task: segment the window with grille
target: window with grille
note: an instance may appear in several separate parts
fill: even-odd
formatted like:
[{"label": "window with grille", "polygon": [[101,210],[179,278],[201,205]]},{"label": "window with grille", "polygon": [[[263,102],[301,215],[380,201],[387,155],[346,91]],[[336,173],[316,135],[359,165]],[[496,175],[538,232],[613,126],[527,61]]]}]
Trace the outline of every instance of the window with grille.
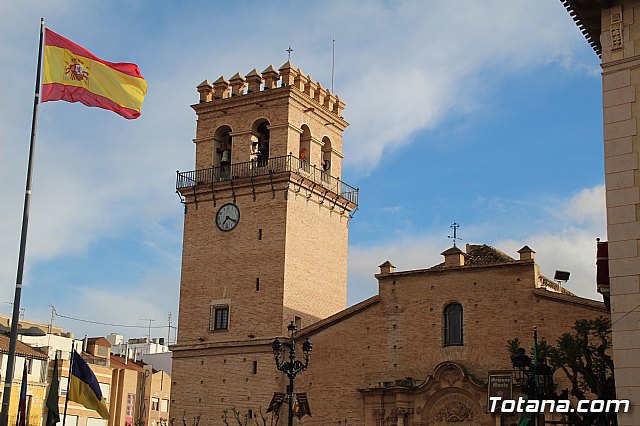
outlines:
[{"label": "window with grille", "polygon": [[212,305],[210,313],[210,331],[223,330],[228,330],[229,320],[229,305]]}]

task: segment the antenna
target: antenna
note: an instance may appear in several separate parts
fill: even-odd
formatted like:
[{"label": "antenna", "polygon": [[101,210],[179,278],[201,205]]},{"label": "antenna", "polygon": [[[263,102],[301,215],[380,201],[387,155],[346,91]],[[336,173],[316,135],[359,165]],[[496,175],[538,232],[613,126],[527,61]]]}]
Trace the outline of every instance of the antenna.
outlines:
[{"label": "antenna", "polygon": [[453,247],[456,247],[456,240],[460,240],[461,242],[461,238],[458,238],[457,235],[457,229],[461,226],[456,222],[454,222],[451,226],[450,224],[450,228],[453,229],[453,236],[447,236],[448,239],[452,239],[453,241]]},{"label": "antenna", "polygon": [[334,80],[335,60],[335,35],[332,40],[332,62],[331,81],[331,92],[334,93]]},{"label": "antenna", "polygon": [[151,336],[151,323],[155,321],[155,319],[147,318],[142,318],[139,320],[148,321],[149,321],[148,332],[148,336],[147,336],[150,342]]},{"label": "antenna", "polygon": [[170,339],[172,324],[172,314],[170,311],[168,314],[168,328],[167,339],[167,343],[165,344],[169,345],[170,343]]}]

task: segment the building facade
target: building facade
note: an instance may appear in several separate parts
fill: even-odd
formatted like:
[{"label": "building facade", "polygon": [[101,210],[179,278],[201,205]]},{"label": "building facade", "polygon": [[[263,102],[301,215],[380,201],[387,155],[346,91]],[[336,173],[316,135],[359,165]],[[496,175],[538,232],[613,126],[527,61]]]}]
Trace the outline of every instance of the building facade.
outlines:
[{"label": "building facade", "polygon": [[[110,411],[113,405],[111,388],[112,378],[112,371],[110,365],[110,343],[103,337],[87,338],[83,340],[75,340],[73,343],[76,350],[87,363],[96,377],[103,397]],[[72,401],[68,401],[65,426],[109,426],[109,421],[100,417],[97,412]],[[59,407],[62,423],[69,379],[71,347],[57,349],[62,357],[59,361]],[[53,364],[51,361],[49,377],[52,373]]]},{"label": "building facade", "polygon": [[[518,423],[519,417],[488,413],[488,375],[495,373],[510,375],[512,367],[506,341],[518,337],[525,348],[533,348],[533,329],[537,326],[538,338],[553,344],[564,332],[569,332],[576,320],[606,315],[604,303],[578,297],[541,274],[531,249],[524,246],[515,259],[490,246],[467,244],[465,252],[454,246],[443,253],[445,262],[429,268],[409,271],[397,271],[389,261],[380,266],[378,295],[301,330],[298,341],[308,337],[315,344],[309,370],[300,376],[298,390],[307,393],[313,416],[305,419],[305,425],[452,425],[510,425]],[[569,386],[560,371],[553,378],[562,388]],[[512,383],[512,397],[521,396],[521,389]]]},{"label": "building facade", "polygon": [[[39,426],[43,418],[43,407],[46,396],[47,380],[47,354],[43,351],[31,347],[20,341],[16,341],[16,347],[15,370],[13,381],[10,389],[12,403],[8,415],[9,424],[16,424],[16,420],[24,367],[26,363],[27,369],[27,387],[26,416],[28,425]],[[0,367],[2,372],[6,371],[7,361],[8,363],[9,336],[4,334],[0,334]],[[4,388],[0,390],[1,397]]]},{"label": "building facade", "polygon": [[577,297],[540,274],[532,249],[523,246],[517,260],[488,246],[466,246],[466,253],[454,246],[444,252],[444,263],[423,270],[398,272],[389,261],[380,266],[379,295],[346,309],[346,268],[349,215],[357,206],[358,190],[342,182],[342,132],[347,125],[342,116],[343,102],[287,62],[278,71],[274,67],[199,84],[200,102],[193,107],[198,117],[196,135],[196,170],[177,174],[177,188],[185,205],[184,241],[177,345],[173,345],[173,374],[170,418],[190,424],[223,425],[222,415],[234,409],[251,424],[267,409],[274,392],[286,392],[287,378],[276,369],[271,344],[275,336],[286,336],[286,325],[293,321],[299,328],[299,337],[310,337],[315,344],[310,368],[299,376],[297,391],[307,392],[313,416],[304,418],[304,424],[329,425],[486,425],[500,424],[501,418],[487,413],[487,376],[490,371],[512,370],[506,340],[517,337],[528,343],[536,326],[541,337],[552,343],[578,319],[607,314],[603,303]]},{"label": "building facade", "polygon": [[638,118],[638,92],[640,85],[640,21],[635,19],[640,16],[640,1],[634,0],[603,1],[599,0],[563,0],[564,4],[597,54],[601,57],[604,149],[604,162],[606,194],[609,281],[610,287],[602,289],[610,298],[611,317],[613,326],[613,354],[615,369],[617,398],[630,400],[633,408],[629,414],[617,416],[620,425],[640,425],[640,204],[640,176]]}]

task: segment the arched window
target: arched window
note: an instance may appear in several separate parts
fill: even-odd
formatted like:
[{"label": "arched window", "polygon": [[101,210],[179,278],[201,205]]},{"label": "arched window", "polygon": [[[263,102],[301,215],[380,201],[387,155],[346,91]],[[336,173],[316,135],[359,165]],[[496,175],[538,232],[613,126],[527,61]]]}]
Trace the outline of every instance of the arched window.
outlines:
[{"label": "arched window", "polygon": [[332,145],[330,140],[326,135],[322,140],[322,150],[321,167],[323,171],[321,175],[323,180],[328,181],[331,175],[331,167]]},{"label": "arched window", "polygon": [[261,119],[253,124],[252,129],[255,133],[252,143],[251,152],[251,161],[256,161],[259,168],[267,165],[270,157],[269,145],[270,139],[270,131],[268,127],[270,123],[265,119]]},{"label": "arched window", "polygon": [[444,345],[447,346],[463,345],[463,312],[462,305],[458,303],[451,303],[444,308]]}]

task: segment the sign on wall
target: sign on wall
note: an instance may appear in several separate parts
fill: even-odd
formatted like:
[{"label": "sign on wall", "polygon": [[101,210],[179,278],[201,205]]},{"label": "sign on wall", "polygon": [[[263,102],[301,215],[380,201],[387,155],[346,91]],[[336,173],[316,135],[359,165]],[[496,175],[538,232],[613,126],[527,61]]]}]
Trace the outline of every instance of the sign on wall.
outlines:
[{"label": "sign on wall", "polygon": [[509,371],[490,371],[488,375],[488,384],[487,407],[490,406],[489,398],[494,397],[500,397],[501,399],[500,403],[506,399],[511,400],[512,399],[512,373]]}]

